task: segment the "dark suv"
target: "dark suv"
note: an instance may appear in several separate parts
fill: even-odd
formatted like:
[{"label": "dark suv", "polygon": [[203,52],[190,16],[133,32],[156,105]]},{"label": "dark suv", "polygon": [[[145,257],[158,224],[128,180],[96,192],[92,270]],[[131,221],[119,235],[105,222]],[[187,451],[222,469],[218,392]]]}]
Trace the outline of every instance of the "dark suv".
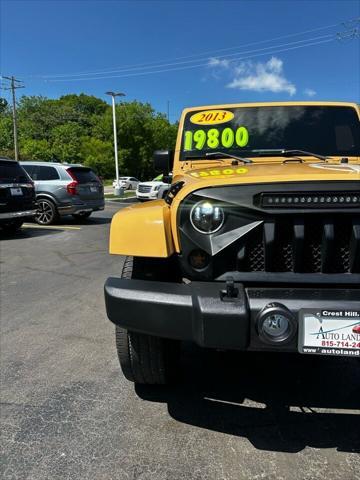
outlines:
[{"label": "dark suv", "polygon": [[26,219],[31,218],[36,214],[35,191],[33,183],[27,174],[18,162],[5,158],[0,158],[0,226],[3,230],[10,231],[15,231],[20,228],[23,223]]},{"label": "dark suv", "polygon": [[104,191],[103,186],[100,180],[93,170],[78,164],[65,164],[53,162],[39,162],[28,161],[20,163],[34,182],[38,206],[38,210],[35,218],[38,224],[49,225],[55,222],[60,216],[71,215],[78,219],[83,219],[89,217],[93,211],[104,210]]}]

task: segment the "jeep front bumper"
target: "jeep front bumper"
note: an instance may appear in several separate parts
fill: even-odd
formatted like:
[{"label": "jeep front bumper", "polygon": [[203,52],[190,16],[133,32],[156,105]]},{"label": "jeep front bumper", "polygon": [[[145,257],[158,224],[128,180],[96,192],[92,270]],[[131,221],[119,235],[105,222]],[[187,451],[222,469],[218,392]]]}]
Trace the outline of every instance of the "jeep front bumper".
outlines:
[{"label": "jeep front bumper", "polygon": [[[360,310],[360,290],[352,288],[348,289],[300,288],[261,288],[255,287],[247,288],[239,283],[234,283],[237,290],[235,297],[224,297],[220,292],[225,292],[226,284],[221,282],[194,282],[187,284],[178,284],[140,280],[131,280],[115,278],[109,278],[105,285],[105,299],[108,318],[115,324],[129,330],[161,337],[188,341],[192,341],[203,347],[224,349],[282,351],[298,351],[298,324],[302,309],[323,310]],[[274,304],[280,304],[290,312],[294,326],[293,336],[287,341],[274,344],[264,341],[258,330],[259,315],[265,307]]]}]

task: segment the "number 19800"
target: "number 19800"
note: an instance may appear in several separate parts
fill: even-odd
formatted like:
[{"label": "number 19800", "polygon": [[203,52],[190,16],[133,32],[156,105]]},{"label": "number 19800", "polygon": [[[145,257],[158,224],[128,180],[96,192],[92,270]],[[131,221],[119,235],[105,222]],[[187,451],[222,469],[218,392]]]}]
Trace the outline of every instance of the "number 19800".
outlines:
[{"label": "number 19800", "polygon": [[212,149],[220,147],[227,148],[231,148],[235,144],[239,147],[245,147],[248,143],[249,139],[249,135],[248,131],[243,125],[234,130],[229,127],[222,130],[216,128],[212,128],[207,131],[201,129],[193,131],[185,131],[184,136],[184,150],[187,151],[195,149],[197,150],[201,150],[205,147]]}]

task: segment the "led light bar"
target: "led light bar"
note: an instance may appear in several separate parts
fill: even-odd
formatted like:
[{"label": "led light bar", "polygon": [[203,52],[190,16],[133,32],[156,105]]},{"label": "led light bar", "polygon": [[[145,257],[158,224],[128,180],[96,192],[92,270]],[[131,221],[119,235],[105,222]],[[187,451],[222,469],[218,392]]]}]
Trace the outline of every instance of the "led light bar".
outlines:
[{"label": "led light bar", "polygon": [[289,193],[276,193],[262,194],[261,197],[261,206],[265,208],[297,208],[301,209],[308,208],[343,208],[360,207],[360,192],[323,192],[319,193],[313,192]]}]

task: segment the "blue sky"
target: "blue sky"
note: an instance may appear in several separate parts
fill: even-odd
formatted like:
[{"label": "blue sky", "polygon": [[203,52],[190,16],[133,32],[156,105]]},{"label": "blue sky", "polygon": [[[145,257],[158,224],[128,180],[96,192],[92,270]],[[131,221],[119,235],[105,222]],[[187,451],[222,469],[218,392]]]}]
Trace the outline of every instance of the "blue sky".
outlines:
[{"label": "blue sky", "polygon": [[0,66],[2,75],[15,75],[25,82],[26,88],[17,92],[22,94],[55,97],[69,93],[86,93],[106,98],[103,92],[110,90],[126,92],[126,100],[135,99],[150,103],[159,111],[166,112],[169,100],[171,120],[176,120],[182,108],[194,105],[249,101],[297,100],[331,100],[360,101],[360,60],[359,39],[337,40],[336,35],[360,26],[359,22],[343,25],[346,21],[360,16],[360,1],[311,1],[130,1],[34,1],[0,0],[1,8]]}]

